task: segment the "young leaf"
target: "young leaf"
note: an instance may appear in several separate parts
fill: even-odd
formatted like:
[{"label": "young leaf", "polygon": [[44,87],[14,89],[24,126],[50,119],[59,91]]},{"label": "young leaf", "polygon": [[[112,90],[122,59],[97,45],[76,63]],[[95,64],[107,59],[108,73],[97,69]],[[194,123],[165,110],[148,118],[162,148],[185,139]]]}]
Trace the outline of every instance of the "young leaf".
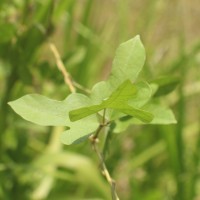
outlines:
[{"label": "young leaf", "polygon": [[[100,102],[100,104],[87,107],[85,107],[75,110],[71,111],[69,114],[71,120],[74,121],[81,119],[92,114],[96,113],[105,108],[107,108],[113,104],[114,104],[119,101],[122,97],[123,99],[125,94],[126,98],[125,96],[125,101],[126,101],[136,93],[136,88],[132,85],[130,81],[126,81],[120,86],[119,86],[117,90],[112,93],[110,97]],[[106,82],[102,82],[99,84],[103,84]],[[103,95],[103,90],[102,93]],[[127,95],[128,93],[128,97]]]},{"label": "young leaf", "polygon": [[101,110],[108,108],[115,109],[123,113],[136,117],[145,122],[149,122],[153,119],[153,115],[150,113],[140,109],[134,108],[128,105],[127,102],[130,98],[133,98],[137,91],[135,86],[128,80],[127,80],[118,87],[111,95],[108,99],[102,101],[101,104],[85,107],[71,111],[70,111],[69,115],[71,120],[74,121],[79,120],[90,115],[98,112]]},{"label": "young leaf", "polygon": [[[140,108],[146,104],[150,99],[152,95],[152,86],[151,86],[146,82],[141,81],[143,82],[139,82],[135,84],[134,84],[137,89],[137,91],[136,96],[135,94],[133,99],[132,97],[129,101],[128,99],[128,105],[130,106],[141,110]],[[118,119],[125,116],[124,114],[118,111],[115,110],[111,110],[109,114],[109,119],[114,120]]]},{"label": "young leaf", "polygon": [[145,123],[147,123],[151,122],[154,117],[153,114],[145,110],[140,109],[136,108],[134,108],[126,104],[125,104],[121,106],[117,106],[117,104],[115,108],[115,106],[111,107],[111,108],[121,111],[121,112],[133,117],[134,117],[140,120]]},{"label": "young leaf", "polygon": [[139,72],[141,71],[145,61],[145,50],[142,43],[141,44],[140,36],[137,36],[125,42],[120,45],[116,52],[116,55],[113,62],[112,68],[111,75],[108,80],[111,86],[115,88],[117,87],[126,80],[128,79],[132,82],[134,82],[138,76]]},{"label": "young leaf", "polygon": [[[150,103],[146,105],[142,108],[145,109],[147,111],[151,112],[154,116],[153,120],[148,124],[162,124],[166,125],[168,124],[172,124],[176,123],[176,120],[172,111],[170,110],[172,109],[167,108],[155,103]],[[137,119],[129,116],[128,117],[124,117],[116,121],[116,126],[114,131],[117,133],[124,131],[131,125],[136,124],[144,124],[144,123]]]}]

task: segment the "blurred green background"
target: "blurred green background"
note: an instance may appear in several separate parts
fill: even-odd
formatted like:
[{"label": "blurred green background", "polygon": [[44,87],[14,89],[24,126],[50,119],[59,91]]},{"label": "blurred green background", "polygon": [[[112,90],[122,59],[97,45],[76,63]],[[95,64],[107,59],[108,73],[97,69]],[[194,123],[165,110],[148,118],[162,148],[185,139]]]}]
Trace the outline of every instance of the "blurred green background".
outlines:
[{"label": "blurred green background", "polygon": [[111,173],[117,182],[117,190],[121,199],[134,200],[200,200],[200,192],[200,93],[200,4],[199,0],[92,0],[0,0],[0,7],[0,165],[0,200],[22,200],[31,199],[35,200],[46,199],[50,200],[87,199],[110,199],[109,186],[98,170],[98,160],[89,143],[89,142],[73,146],[63,146],[60,142],[59,137],[64,127],[41,127],[25,121],[14,113],[6,103],[29,93],[39,93],[58,100],[62,100],[69,94],[69,90],[64,83],[62,75],[57,69],[53,55],[49,47],[49,40],[57,46],[66,67],[77,82],[89,88],[97,81],[105,79],[109,73],[116,48],[121,43],[139,34],[146,49],[147,58],[143,72],[140,77],[149,80],[163,76],[169,76],[175,75],[180,78],[180,82],[176,90],[165,98],[166,103],[174,110],[178,123],[170,126],[132,126],[125,133],[117,135],[113,138],[106,162]]}]

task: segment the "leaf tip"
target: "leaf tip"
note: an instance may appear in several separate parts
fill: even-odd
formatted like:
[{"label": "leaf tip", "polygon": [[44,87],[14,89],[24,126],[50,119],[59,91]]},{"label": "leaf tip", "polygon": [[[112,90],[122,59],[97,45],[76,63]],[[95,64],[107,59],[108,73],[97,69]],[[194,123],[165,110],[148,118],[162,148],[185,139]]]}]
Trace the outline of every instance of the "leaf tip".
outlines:
[{"label": "leaf tip", "polygon": [[140,37],[141,38],[139,34],[135,36],[135,39],[139,39],[140,41]]},{"label": "leaf tip", "polygon": [[14,102],[16,101],[10,101],[6,103],[9,105],[14,111]]}]

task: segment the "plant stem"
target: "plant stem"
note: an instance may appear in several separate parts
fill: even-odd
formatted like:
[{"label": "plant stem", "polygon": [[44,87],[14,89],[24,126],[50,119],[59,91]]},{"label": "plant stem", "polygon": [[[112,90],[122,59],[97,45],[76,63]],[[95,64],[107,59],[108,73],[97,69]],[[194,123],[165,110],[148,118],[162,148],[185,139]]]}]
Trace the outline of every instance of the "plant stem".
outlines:
[{"label": "plant stem", "polygon": [[74,86],[70,75],[65,68],[65,67],[62,61],[58,51],[56,47],[53,43],[50,43],[50,48],[53,53],[55,57],[57,66],[58,68],[62,73],[64,77],[65,82],[68,86],[71,92],[74,93],[76,91],[75,86]]},{"label": "plant stem", "polygon": [[110,174],[108,170],[104,161],[104,159],[98,147],[97,142],[93,142],[92,144],[93,148],[97,155],[99,159],[101,167],[102,173],[106,178],[106,179],[108,182],[111,188],[112,198],[112,200],[119,200],[119,198],[116,191],[116,187],[114,186],[116,186],[115,179],[114,181]]},{"label": "plant stem", "polygon": [[81,90],[88,94],[91,94],[91,90],[89,90],[89,89],[84,87],[78,83],[73,80],[73,84],[76,88]]},{"label": "plant stem", "polygon": [[84,87],[78,83],[73,80],[69,73],[66,69],[62,60],[58,51],[56,47],[53,43],[50,43],[49,45],[51,50],[54,55],[58,69],[62,72],[65,82],[68,86],[70,90],[71,94],[72,93],[76,92],[76,88],[77,88],[83,91],[88,94],[92,93],[91,92],[90,90]]},{"label": "plant stem", "polygon": [[100,151],[99,147],[98,146],[98,138],[99,134],[102,130],[103,128],[109,124],[109,122],[106,122],[105,117],[105,115],[106,109],[104,109],[103,117],[102,122],[99,126],[96,132],[90,139],[91,139],[91,143],[93,148],[99,159],[102,172],[102,173],[105,177],[110,186],[112,196],[112,200],[119,200],[119,198],[116,191],[116,185],[115,181],[111,176],[106,166],[104,159],[104,157]]}]

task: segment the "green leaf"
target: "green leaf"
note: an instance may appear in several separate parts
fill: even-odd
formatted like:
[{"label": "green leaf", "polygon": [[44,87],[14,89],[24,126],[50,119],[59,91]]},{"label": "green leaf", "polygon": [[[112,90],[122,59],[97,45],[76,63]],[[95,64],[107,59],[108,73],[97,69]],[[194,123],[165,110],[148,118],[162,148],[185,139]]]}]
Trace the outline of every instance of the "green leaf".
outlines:
[{"label": "green leaf", "polygon": [[134,108],[128,105],[125,105],[117,107],[117,104],[116,107],[112,107],[128,115],[136,118],[144,122],[145,123],[149,123],[154,118],[153,114],[147,111],[140,109]]},{"label": "green leaf", "polygon": [[138,75],[140,71],[141,71],[145,61],[145,50],[139,36],[137,36],[132,39],[131,39],[126,42],[121,44],[118,48],[116,52],[116,55],[113,62],[111,74],[108,79],[107,81],[103,81],[96,84],[92,89],[91,98],[94,104],[100,104],[102,100],[109,97],[114,90],[126,80],[130,80],[131,82],[135,82]]},{"label": "green leaf", "polygon": [[127,80],[125,81],[113,92],[109,98],[103,101],[103,104],[106,104],[112,107],[116,107],[116,103],[118,107],[119,105],[119,103],[123,103],[136,95],[137,91],[136,87],[129,81],[131,80]]},{"label": "green leaf", "polygon": [[26,120],[34,123],[39,125],[48,126],[67,126],[67,114],[69,110],[68,106],[67,105],[67,101],[59,101],[53,100],[41,95],[37,94],[29,94],[31,95],[26,95],[14,101],[8,103],[16,113]]},{"label": "green leaf", "polygon": [[[134,83],[135,88],[136,86],[137,92],[134,96],[134,98],[131,98],[128,102],[129,105],[136,108],[140,108],[146,104],[150,99],[152,95],[152,84],[151,86],[146,82],[142,81],[135,84]],[[103,81],[96,84],[95,85],[92,89],[91,99],[94,105],[95,104],[100,104],[103,100],[104,99],[108,98],[111,93],[112,90],[108,83],[104,81]],[[111,109],[107,109],[106,115],[105,117],[110,120],[115,120],[119,118],[124,116],[124,114],[116,110]]]},{"label": "green leaf", "polygon": [[135,85],[137,89],[137,93],[135,98],[130,99],[128,103],[129,105],[137,108],[140,108],[146,104],[150,99],[152,95],[152,90],[151,86],[146,82],[142,81],[135,84]]},{"label": "green leaf", "polygon": [[134,82],[138,76],[140,71],[141,71],[145,61],[145,50],[142,43],[141,44],[140,36],[137,36],[125,42],[120,45],[116,52],[116,55],[113,62],[112,68],[111,75],[108,80],[111,86],[115,88],[117,87],[126,80],[128,79],[132,82]]},{"label": "green leaf", "polygon": [[134,108],[128,105],[127,102],[130,98],[133,98],[137,91],[135,86],[128,80],[123,83],[113,92],[109,98],[102,101],[101,103],[102,104],[85,107],[71,111],[70,111],[69,115],[71,120],[74,121],[79,120],[83,118],[107,108],[115,109],[123,113],[136,117],[145,122],[149,122],[153,119],[153,115],[150,113],[140,109]]},{"label": "green leaf", "polygon": [[94,116],[89,116],[85,118],[78,121],[69,123],[70,129],[62,133],[61,138],[62,143],[66,144],[67,145],[73,144],[77,144],[84,141],[85,140],[98,128],[99,124],[97,120],[96,116],[92,115]]},{"label": "green leaf", "polygon": [[76,122],[71,122],[68,115],[70,110],[71,110],[85,106],[91,105],[91,102],[89,98],[81,94],[72,94],[68,96],[65,100],[61,101],[52,100],[46,97],[37,94],[27,95],[15,101],[8,103],[14,110],[18,114],[27,120],[40,125],[49,126],[66,126],[70,129],[63,133],[61,137],[61,141],[65,144],[69,144],[76,143],[80,142],[87,138],[87,136],[96,130],[98,126],[98,122],[96,116],[93,115]]},{"label": "green leaf", "polygon": [[94,105],[95,104],[99,104],[103,101],[102,100],[107,98],[111,95],[112,91],[112,90],[109,86],[107,82],[103,81],[97,83],[93,86],[91,94],[91,99]]},{"label": "green leaf", "polygon": [[[136,88],[132,85],[130,81],[126,81],[120,86],[119,86],[117,90],[112,93],[110,97],[105,99],[100,102],[100,104],[82,108],[75,110],[71,111],[69,114],[71,120],[74,121],[81,119],[92,114],[96,113],[105,108],[110,108],[110,107],[115,105],[116,102],[121,101],[121,98],[125,98],[126,101],[127,100],[133,95],[136,93]],[[99,83],[106,87],[105,82],[104,82]],[[103,90],[101,94],[105,94],[103,92]],[[128,93],[128,97],[127,95]],[[125,97],[124,96],[125,94]]]},{"label": "green leaf", "polygon": [[[164,124],[162,125],[172,124],[176,123],[176,120],[172,111],[171,110],[171,109],[164,107],[163,106],[156,103],[150,103],[146,105],[142,108],[149,112],[151,112],[154,116],[153,120],[148,124]],[[119,133],[126,130],[130,125],[137,124],[144,124],[143,122],[135,118],[128,116],[129,117],[124,117],[116,121],[116,126],[114,132]]]},{"label": "green leaf", "polygon": [[158,79],[151,81],[151,83],[159,85],[158,86],[158,88],[154,95],[156,97],[157,97],[161,96],[166,95],[173,91],[179,83],[179,79],[176,77],[171,77],[167,76],[169,77],[162,77]]},{"label": "green leaf", "polygon": [[173,124],[177,123],[177,122],[173,113],[171,109],[155,103],[152,103],[145,105],[143,108],[148,111],[152,113],[153,113],[154,117],[154,119],[149,123],[152,124]]}]

